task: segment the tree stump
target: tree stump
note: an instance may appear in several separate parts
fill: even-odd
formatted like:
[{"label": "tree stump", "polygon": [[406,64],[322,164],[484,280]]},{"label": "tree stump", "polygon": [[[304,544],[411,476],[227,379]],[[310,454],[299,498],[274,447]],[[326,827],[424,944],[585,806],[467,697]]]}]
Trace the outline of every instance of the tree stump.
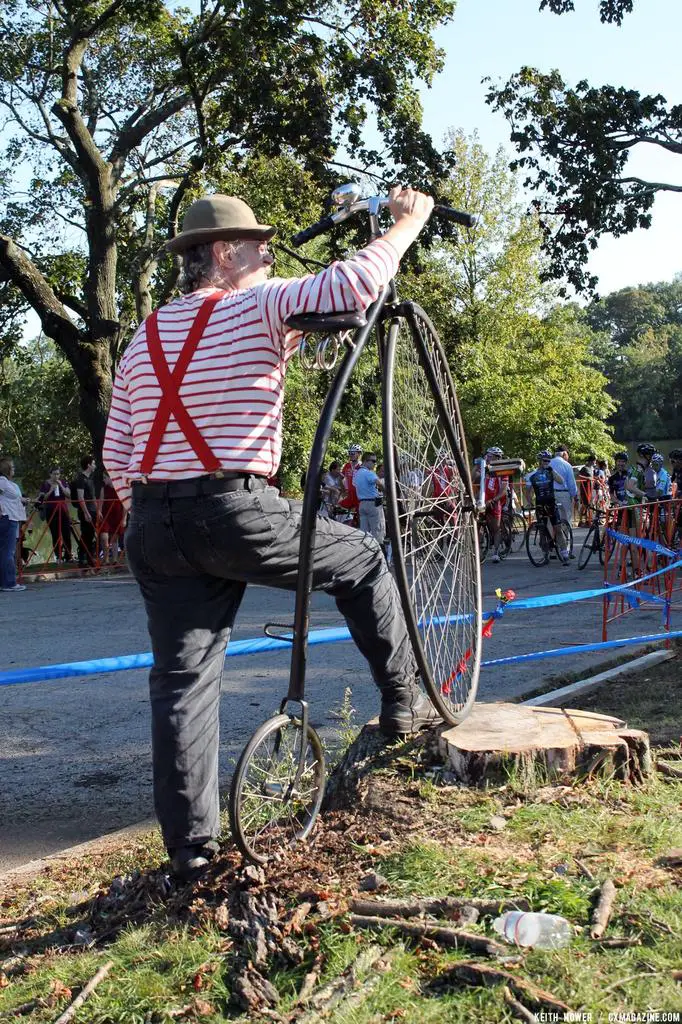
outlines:
[{"label": "tree stump", "polygon": [[639,784],[653,772],[647,733],[628,729],[623,721],[610,716],[576,710],[503,703],[478,703],[463,723],[455,727],[441,725],[399,745],[383,736],[375,719],[364,727],[333,773],[328,784],[324,807],[328,810],[360,806],[408,823],[415,812],[413,801],[401,797],[400,787],[382,782],[382,770],[426,754],[431,766],[440,766],[452,782],[475,786],[503,784],[514,773],[533,782],[549,782],[568,777],[584,779],[600,774]]}]

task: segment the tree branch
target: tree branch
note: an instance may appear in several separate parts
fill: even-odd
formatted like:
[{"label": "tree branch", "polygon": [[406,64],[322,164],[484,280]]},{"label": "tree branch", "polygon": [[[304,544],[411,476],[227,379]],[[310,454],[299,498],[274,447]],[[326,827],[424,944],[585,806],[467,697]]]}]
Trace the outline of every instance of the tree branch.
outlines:
[{"label": "tree branch", "polygon": [[0,234],[0,266],[4,279],[11,281],[18,289],[39,317],[45,333],[55,341],[69,358],[78,359],[79,347],[84,339],[82,334],[72,321],[62,303],[48,282],[35,265],[15,243],[7,236]]},{"label": "tree branch", "polygon": [[642,186],[645,192],[663,191],[682,192],[682,185],[673,185],[668,183],[647,181],[637,177],[625,177],[616,179],[617,184],[634,183]]},{"label": "tree branch", "polygon": [[82,320],[87,321],[88,315],[89,315],[87,307],[82,301],[60,290],[56,290],[55,294],[57,298],[63,305],[67,306],[75,312]]},{"label": "tree branch", "polygon": [[182,93],[141,118],[136,124],[125,126],[114,143],[109,159],[114,168],[114,178],[118,182],[122,174],[126,158],[133,149],[140,144],[144,137],[190,103],[192,98],[186,93]]}]

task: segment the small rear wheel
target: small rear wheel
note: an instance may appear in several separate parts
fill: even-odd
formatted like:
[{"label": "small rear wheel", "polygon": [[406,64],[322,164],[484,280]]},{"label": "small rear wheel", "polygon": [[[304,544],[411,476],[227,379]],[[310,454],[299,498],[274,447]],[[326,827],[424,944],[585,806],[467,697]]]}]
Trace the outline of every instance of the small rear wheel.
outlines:
[{"label": "small rear wheel", "polygon": [[[324,794],[325,766],[322,744],[315,730],[309,724],[305,738],[301,719],[287,714],[279,714],[265,722],[258,728],[241,754],[232,781],[229,799],[229,814],[232,831],[238,847],[248,859],[257,863],[265,863],[283,849],[294,845],[308,836],[318,815]],[[302,742],[305,747],[302,771],[297,779]]]}]

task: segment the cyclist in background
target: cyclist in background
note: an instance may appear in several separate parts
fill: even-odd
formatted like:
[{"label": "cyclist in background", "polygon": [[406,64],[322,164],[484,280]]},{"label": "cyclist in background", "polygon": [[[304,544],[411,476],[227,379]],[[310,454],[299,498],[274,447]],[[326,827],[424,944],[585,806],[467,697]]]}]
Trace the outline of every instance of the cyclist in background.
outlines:
[{"label": "cyclist in background", "polygon": [[632,503],[632,498],[627,488],[627,483],[634,471],[629,465],[629,460],[627,451],[622,451],[615,454],[615,466],[614,471],[608,478],[608,490],[612,505],[624,509],[618,518],[617,529],[627,532],[630,526],[630,518],[627,511],[628,506]]},{"label": "cyclist in background", "polygon": [[651,466],[656,475],[656,480],[655,484],[657,500],[661,501],[668,500],[672,494],[672,482],[670,473],[665,469],[664,462],[664,456],[658,452],[651,457]]},{"label": "cyclist in background", "polygon": [[[563,477],[551,466],[552,456],[549,451],[545,450],[538,453],[538,468],[526,476],[526,497],[529,505],[533,496],[535,500],[536,515],[539,522],[543,518],[547,524],[547,528],[552,538],[556,541],[556,527],[560,524],[561,519],[555,495],[555,484],[563,484]],[[570,552],[568,548],[563,548],[558,551],[563,565],[568,567],[568,560]]]},{"label": "cyclist in background", "polygon": [[648,443],[639,444],[636,450],[638,457],[636,465],[633,469],[626,485],[628,493],[640,502],[656,499],[656,474],[651,465],[651,460],[656,451],[655,447]]}]

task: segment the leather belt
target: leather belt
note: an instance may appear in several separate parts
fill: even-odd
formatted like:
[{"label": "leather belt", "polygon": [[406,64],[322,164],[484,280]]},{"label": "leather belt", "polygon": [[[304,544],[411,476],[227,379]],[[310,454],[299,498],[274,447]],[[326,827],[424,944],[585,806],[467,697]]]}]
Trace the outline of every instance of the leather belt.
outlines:
[{"label": "leather belt", "polygon": [[132,481],[132,491],[134,499],[181,498],[191,498],[199,496],[243,490],[251,491],[262,490],[268,486],[266,477],[245,473],[223,472],[221,476],[214,474],[184,480],[168,481],[152,481],[146,482],[139,480]]}]

